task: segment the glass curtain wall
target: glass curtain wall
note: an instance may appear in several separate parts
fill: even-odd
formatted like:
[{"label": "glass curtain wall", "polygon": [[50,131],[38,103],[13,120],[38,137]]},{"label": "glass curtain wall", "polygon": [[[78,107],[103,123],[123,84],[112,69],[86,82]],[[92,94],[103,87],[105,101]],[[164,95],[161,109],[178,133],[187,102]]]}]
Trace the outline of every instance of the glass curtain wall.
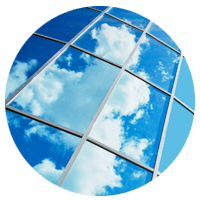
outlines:
[{"label": "glass curtain wall", "polygon": [[59,16],[51,20],[36,31],[22,48],[15,60],[9,74],[6,91],[6,114],[10,130],[14,140],[21,153],[30,165],[41,175],[53,183],[70,191],[88,195],[111,195],[123,193],[137,188],[153,180],[170,165],[179,153],[187,138],[192,123],[194,112],[194,90],[192,80],[188,66],[182,53],[171,39],[164,31],[147,19],[135,13],[121,9],[103,6],[78,9]]}]

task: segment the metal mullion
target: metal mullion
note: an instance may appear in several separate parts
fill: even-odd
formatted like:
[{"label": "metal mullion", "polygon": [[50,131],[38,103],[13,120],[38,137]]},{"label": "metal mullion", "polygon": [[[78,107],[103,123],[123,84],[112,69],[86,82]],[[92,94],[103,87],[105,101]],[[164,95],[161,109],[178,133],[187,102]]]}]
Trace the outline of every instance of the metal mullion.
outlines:
[{"label": "metal mullion", "polygon": [[114,150],[115,149],[108,147],[110,146],[105,145],[90,137],[88,137],[87,140],[88,141],[111,153],[122,158],[146,170],[153,173],[154,169],[142,163],[137,161],[134,159],[133,159],[130,157],[118,151]]},{"label": "metal mullion", "polygon": [[163,41],[159,39],[153,35],[147,32],[147,36],[148,35],[162,44],[174,51],[179,54],[181,54],[181,52],[180,52],[166,43]]},{"label": "metal mullion", "polygon": [[193,114],[194,114],[194,110],[192,109],[184,103],[179,99],[178,98],[174,96],[174,100],[175,100],[189,111]]},{"label": "metal mullion", "polygon": [[106,15],[119,21],[134,28],[142,32],[144,32],[144,30],[139,28],[140,27],[138,27],[123,20],[115,16],[108,13],[106,13]]},{"label": "metal mullion", "polygon": [[[133,50],[129,56],[123,67],[121,69],[119,73],[109,90],[101,104],[91,122],[81,140],[78,145],[69,161],[62,174],[57,183],[58,186],[62,186],[68,174],[76,159],[83,146],[87,139],[92,128],[98,117],[103,109],[111,94],[118,82],[126,68],[133,55],[140,44],[148,29],[150,27],[152,22],[150,21],[145,30],[138,41]],[[107,12],[110,9],[106,9]]]},{"label": "metal mullion", "polygon": [[40,73],[46,69],[49,65],[50,64],[57,58],[72,44],[82,35],[96,22],[103,16],[105,12],[106,12],[111,8],[109,7],[104,11],[102,12],[93,20],[84,28],[75,36],[65,45],[53,56],[41,67],[23,84],[14,92],[6,99],[5,104],[8,105],[24,90],[28,87],[28,85],[36,79]]},{"label": "metal mullion", "polygon": [[177,71],[175,77],[173,86],[171,95],[167,111],[167,113],[166,115],[164,124],[161,136],[159,147],[157,154],[156,160],[154,168],[154,172],[152,178],[152,180],[156,178],[158,173],[158,170],[161,158],[163,148],[165,140],[165,138],[167,130],[169,120],[172,107],[174,96],[175,92],[178,79],[179,74],[182,61],[183,57],[183,56],[182,52],[181,55],[177,69]]},{"label": "metal mullion", "polygon": [[52,127],[57,129],[68,133],[76,136],[81,138],[83,135],[83,134],[68,128],[57,124],[49,121],[45,119],[41,118],[26,112],[18,109],[8,105],[6,106],[6,110],[10,111],[23,116],[28,118],[39,122]]},{"label": "metal mullion", "polygon": [[143,81],[157,89],[162,92],[168,95],[169,96],[171,96],[171,94],[167,91],[163,89],[149,81],[141,77],[135,73],[127,69],[124,71],[126,71],[139,79]]},{"label": "metal mullion", "polygon": [[33,35],[39,37],[49,40],[63,44],[67,44],[67,42],[65,41],[59,40],[48,36],[37,33],[33,33]]},{"label": "metal mullion", "polygon": [[97,55],[84,49],[72,44],[70,46],[78,50],[90,55],[103,61],[110,64],[115,66],[119,68],[122,68],[122,66],[113,62],[101,57],[100,57]]}]

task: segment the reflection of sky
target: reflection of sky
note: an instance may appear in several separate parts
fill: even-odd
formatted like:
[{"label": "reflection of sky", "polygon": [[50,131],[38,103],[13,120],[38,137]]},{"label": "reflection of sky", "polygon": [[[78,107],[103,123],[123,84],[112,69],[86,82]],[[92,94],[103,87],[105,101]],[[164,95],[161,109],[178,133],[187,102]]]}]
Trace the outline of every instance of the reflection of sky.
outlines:
[{"label": "reflection of sky", "polygon": [[128,69],[138,74],[142,73],[142,75],[145,71],[146,76],[143,77],[148,80],[166,90],[170,92],[171,92],[179,60],[180,56],[180,55],[165,46],[152,38],[151,37],[146,35],[146,37],[140,45],[138,50],[141,51],[139,58],[139,60],[137,63],[133,60],[137,59],[138,55],[134,53],[134,55],[128,66]]},{"label": "reflection of sky", "polygon": [[73,10],[58,16],[59,17],[54,18],[46,23],[35,32],[51,37],[68,42],[78,33],[86,26],[96,17],[101,13],[85,8],[81,8],[79,9]]},{"label": "reflection of sky", "polygon": [[84,34],[75,42],[75,46],[76,45],[93,53],[97,54],[99,56],[114,62],[118,64],[123,65],[131,52],[134,48],[138,40],[142,33],[142,32],[135,29],[116,20],[108,16],[105,15],[97,22]]},{"label": "reflection of sky", "polygon": [[148,32],[164,42],[172,47],[177,50],[180,51],[180,49],[178,47],[168,34],[160,28],[160,27],[153,23],[148,31]]},{"label": "reflection of sky", "polygon": [[[33,114],[80,132],[84,133],[116,77],[120,69],[70,47],[15,99],[11,106],[24,110]],[[168,96],[131,75],[125,72],[121,78],[90,133],[91,137],[133,158],[153,168],[169,100]],[[71,170],[63,187],[75,192],[92,195],[109,195],[121,193],[137,188],[150,181],[152,174],[88,142],[84,146]],[[49,127],[43,124],[19,116],[7,111],[8,122],[14,139],[21,153],[34,169],[53,183],[57,182],[80,139]],[[76,45],[114,62],[123,65],[136,44],[142,33],[135,29],[105,15],[74,43]],[[168,91],[171,91],[179,59],[178,54],[146,35],[130,62],[128,69]],[[34,36],[32,36],[25,45],[18,55],[11,70],[6,89],[7,96],[14,91],[22,84],[55,53],[63,46],[60,44]],[[62,15],[52,20],[40,28],[37,32],[55,38],[68,41],[100,13],[84,8]],[[141,28],[145,28],[148,21],[134,13],[132,15],[128,12],[114,7],[108,12]],[[171,148],[167,138],[163,156],[161,163],[161,171],[166,168],[173,159],[164,154]],[[180,93],[179,82],[183,81],[183,74],[188,74],[182,66],[176,93],[178,98]],[[174,157],[178,154],[178,148],[171,149]],[[138,19],[139,24],[129,18],[134,16]],[[182,96],[183,91],[179,98],[189,104]],[[128,13],[126,19],[122,16]],[[191,116],[187,112],[189,121]],[[99,7],[102,11],[105,8]],[[185,137],[182,142],[184,145]],[[73,18],[73,21],[67,20]]]},{"label": "reflection of sky", "polygon": [[164,121],[169,100],[169,97],[151,86],[136,78],[126,72],[123,75],[95,124],[89,136],[133,158],[152,167],[154,167],[155,160]]},{"label": "reflection of sky", "polygon": [[192,78],[189,67],[184,57],[181,64],[181,67],[177,84],[175,95],[177,97],[187,105],[194,110],[195,102],[194,86],[193,83]]},{"label": "reflection of sky", "polygon": [[126,10],[118,8],[112,7],[114,8],[110,8],[112,9],[108,11],[108,13],[121,19],[125,21],[142,29],[145,29],[149,22],[149,20],[136,13]]},{"label": "reflection of sky", "polygon": [[175,101],[174,100],[172,107],[171,113],[168,126],[164,145],[161,159],[159,169],[160,172],[163,172],[174,160],[178,155],[186,141],[190,131],[194,115],[189,111],[186,109],[181,105]]},{"label": "reflection of sky", "polygon": [[110,195],[122,193],[135,189],[151,181],[151,173],[141,168],[118,157],[113,154],[102,149],[88,142],[86,142],[78,156],[65,181],[62,187],[71,191],[82,194],[89,195]]},{"label": "reflection of sky", "polygon": [[48,180],[55,184],[56,184],[64,169],[64,168],[68,162],[80,140],[81,139],[71,135],[63,132],[38,122],[29,119],[16,114],[6,110],[6,112],[9,128],[16,145],[23,156],[26,160],[37,172]]},{"label": "reflection of sky", "polygon": [[113,66],[70,47],[52,64],[33,82],[10,104],[13,106],[31,113],[72,129],[84,133],[101,103],[108,91],[120,70]]},{"label": "reflection of sky", "polygon": [[62,48],[63,44],[62,44],[48,40],[34,36],[31,36],[24,45],[21,49],[16,57],[12,67],[11,68],[7,83],[6,92],[6,98],[18,88],[30,77],[44,64],[61,48]]}]

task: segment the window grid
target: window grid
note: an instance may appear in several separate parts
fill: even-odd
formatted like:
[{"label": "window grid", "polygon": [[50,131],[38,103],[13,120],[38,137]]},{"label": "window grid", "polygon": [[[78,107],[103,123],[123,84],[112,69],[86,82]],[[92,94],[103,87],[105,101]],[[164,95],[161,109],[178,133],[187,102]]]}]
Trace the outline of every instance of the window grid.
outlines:
[{"label": "window grid", "polygon": [[[158,170],[164,144],[167,127],[171,110],[173,100],[175,100],[187,109],[194,114],[194,111],[175,96],[175,91],[180,69],[183,56],[183,54],[161,40],[157,38],[151,34],[147,32],[151,25],[151,20],[145,29],[143,30],[110,14],[106,13],[113,7],[109,7],[102,11],[98,10],[94,8],[86,8],[99,12],[100,14],[82,30],[68,42],[63,41],[50,37],[41,34],[35,33],[33,35],[46,39],[65,44],[60,50],[41,67],[20,87],[9,97],[5,100],[6,109],[29,118],[66,132],[76,136],[82,138],[72,156],[59,180],[57,185],[62,186],[68,173],[77,157],[82,147],[86,141],[88,141],[128,161],[136,165],[153,173],[152,180],[156,178],[160,173]],[[117,77],[107,94],[98,110],[85,133],[85,134],[80,133],[62,126],[39,117],[33,115],[15,108],[9,105],[30,83],[36,79],[38,75],[66,50],[70,46],[97,58],[103,61],[113,65],[116,67],[121,68],[120,72]],[[88,136],[95,122],[116,85],[121,76],[124,71],[129,73],[161,91],[169,96],[170,96],[170,100],[167,111],[167,115],[166,115],[159,147],[155,164],[154,169],[135,160],[95,140],[89,137]],[[123,67],[117,64],[100,57],[72,44],[94,24],[101,18],[104,14],[124,23],[143,32],[135,47],[130,55],[127,60]],[[134,73],[125,68],[132,57],[135,51],[138,47],[141,41],[141,38],[145,36],[146,33],[148,35],[169,48],[179,54],[181,54],[176,74],[174,81],[172,92],[170,93],[164,90],[151,82],[146,80]]]}]

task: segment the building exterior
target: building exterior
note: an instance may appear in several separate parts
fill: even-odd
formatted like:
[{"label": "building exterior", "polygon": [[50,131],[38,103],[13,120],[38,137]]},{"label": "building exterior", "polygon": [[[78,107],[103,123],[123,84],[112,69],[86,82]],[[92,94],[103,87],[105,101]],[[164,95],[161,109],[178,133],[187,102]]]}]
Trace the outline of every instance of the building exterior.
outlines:
[{"label": "building exterior", "polygon": [[166,33],[151,21],[139,15],[122,9],[106,7],[93,7],[78,9],[61,15],[42,26],[30,37],[17,56],[11,69],[6,88],[6,106],[8,123],[15,143],[28,163],[40,174],[48,180],[57,185],[73,192],[89,195],[111,195],[123,193],[140,187],[159,176],[175,159],[187,139],[193,118],[194,110],[194,90],[190,72],[182,52]]}]

